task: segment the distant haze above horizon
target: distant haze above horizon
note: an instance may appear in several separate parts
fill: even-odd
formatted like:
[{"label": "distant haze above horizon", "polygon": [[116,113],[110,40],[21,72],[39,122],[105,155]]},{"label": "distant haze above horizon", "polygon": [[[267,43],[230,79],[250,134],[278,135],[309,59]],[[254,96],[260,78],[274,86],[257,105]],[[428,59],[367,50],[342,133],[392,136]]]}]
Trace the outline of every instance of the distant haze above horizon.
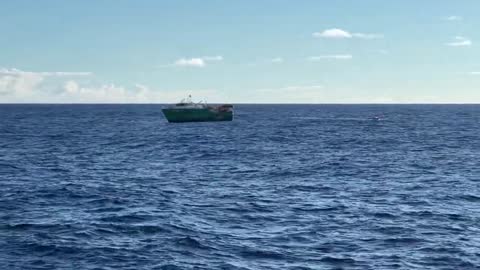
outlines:
[{"label": "distant haze above horizon", "polygon": [[477,45],[480,38],[479,0],[451,1],[393,1],[375,0],[353,1],[289,1],[285,0],[243,1],[195,1],[111,0],[89,1],[18,0],[0,2],[0,103],[173,103],[191,94],[195,101],[244,103],[480,103],[480,49]]}]

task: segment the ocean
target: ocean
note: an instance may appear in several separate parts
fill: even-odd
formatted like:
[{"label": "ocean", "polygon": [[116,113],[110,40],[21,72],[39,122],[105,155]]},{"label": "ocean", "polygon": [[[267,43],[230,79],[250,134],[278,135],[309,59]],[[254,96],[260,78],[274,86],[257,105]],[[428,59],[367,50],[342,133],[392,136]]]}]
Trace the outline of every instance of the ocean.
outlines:
[{"label": "ocean", "polygon": [[233,269],[297,269],[480,269],[480,105],[236,105],[234,122],[222,122],[169,124],[163,117],[160,105],[30,105],[0,105],[0,269]]}]

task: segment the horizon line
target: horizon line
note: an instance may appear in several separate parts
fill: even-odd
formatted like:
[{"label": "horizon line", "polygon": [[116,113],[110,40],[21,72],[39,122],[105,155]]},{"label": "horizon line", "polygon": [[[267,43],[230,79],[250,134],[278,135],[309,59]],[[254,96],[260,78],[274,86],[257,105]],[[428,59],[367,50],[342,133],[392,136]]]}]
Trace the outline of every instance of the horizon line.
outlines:
[{"label": "horizon line", "polygon": [[[370,103],[366,102],[348,103],[263,103],[231,102],[224,103],[216,102],[206,103],[209,104],[222,104],[245,105],[480,105],[480,102],[471,103],[469,102],[452,102],[448,103],[438,102],[433,103],[431,102],[416,102],[394,103]],[[115,103],[103,102],[95,103],[97,102],[87,103],[59,103],[37,102],[26,102],[4,103],[0,102],[0,105],[166,105],[175,104],[179,102],[157,103]]]}]

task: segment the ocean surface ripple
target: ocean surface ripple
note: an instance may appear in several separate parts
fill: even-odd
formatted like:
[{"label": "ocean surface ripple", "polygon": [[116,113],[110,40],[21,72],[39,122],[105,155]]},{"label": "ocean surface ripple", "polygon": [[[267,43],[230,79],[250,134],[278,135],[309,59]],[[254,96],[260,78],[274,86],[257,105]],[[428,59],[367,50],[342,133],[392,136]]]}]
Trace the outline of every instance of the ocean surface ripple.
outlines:
[{"label": "ocean surface ripple", "polygon": [[472,105],[237,105],[234,122],[168,124],[161,113],[161,105],[0,105],[0,269],[243,269],[480,269],[480,106]]}]

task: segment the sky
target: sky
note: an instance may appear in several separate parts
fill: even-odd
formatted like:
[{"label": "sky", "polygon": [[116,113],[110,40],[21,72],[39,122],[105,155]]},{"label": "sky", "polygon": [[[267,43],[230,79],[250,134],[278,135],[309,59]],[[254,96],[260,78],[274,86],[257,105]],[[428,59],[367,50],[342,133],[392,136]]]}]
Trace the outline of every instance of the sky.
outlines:
[{"label": "sky", "polygon": [[196,101],[240,103],[480,103],[480,15],[480,0],[410,0],[396,1],[374,0],[229,0],[68,0],[16,0],[0,2],[0,103],[173,103],[190,94]]}]

